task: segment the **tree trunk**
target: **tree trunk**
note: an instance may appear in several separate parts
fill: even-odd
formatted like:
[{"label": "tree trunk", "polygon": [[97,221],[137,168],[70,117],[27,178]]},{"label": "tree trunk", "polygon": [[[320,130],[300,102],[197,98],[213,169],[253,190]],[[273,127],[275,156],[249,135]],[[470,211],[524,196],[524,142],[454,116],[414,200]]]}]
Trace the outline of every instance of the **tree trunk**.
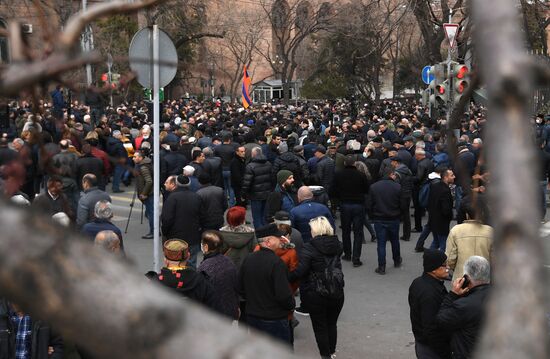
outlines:
[{"label": "tree trunk", "polygon": [[67,339],[72,341],[99,358],[273,358],[291,358],[289,352],[257,335],[249,336],[244,330],[232,328],[230,322],[156,284],[150,282],[122,260],[91,246],[90,242],[53,224],[50,218],[1,203],[0,208],[0,288],[4,296],[17,303],[33,317],[47,321]]},{"label": "tree trunk", "polygon": [[484,359],[510,359],[525,358],[540,359],[549,358],[545,293],[547,286],[546,270],[543,266],[544,247],[538,232],[540,224],[540,188],[535,171],[537,164],[528,121],[530,117],[529,104],[532,97],[533,72],[525,51],[514,0],[475,0],[473,11],[476,28],[476,49],[479,53],[480,67],[487,86],[489,99],[486,138],[488,158],[492,178],[490,191],[494,230],[495,252],[493,264],[494,283],[487,308],[487,314],[481,342],[476,357]]}]

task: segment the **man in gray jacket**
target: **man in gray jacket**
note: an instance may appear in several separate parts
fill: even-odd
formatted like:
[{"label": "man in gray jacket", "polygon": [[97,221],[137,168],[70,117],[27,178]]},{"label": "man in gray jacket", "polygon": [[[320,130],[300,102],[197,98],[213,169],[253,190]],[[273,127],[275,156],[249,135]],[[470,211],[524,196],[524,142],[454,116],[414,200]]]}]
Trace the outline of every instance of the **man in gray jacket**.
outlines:
[{"label": "man in gray jacket", "polygon": [[106,200],[110,202],[112,201],[110,196],[106,192],[99,189],[98,186],[98,178],[93,174],[88,173],[82,177],[82,183],[83,193],[78,203],[77,214],[77,226],[81,227],[92,220],[94,216],[94,210],[95,204],[101,200]]}]

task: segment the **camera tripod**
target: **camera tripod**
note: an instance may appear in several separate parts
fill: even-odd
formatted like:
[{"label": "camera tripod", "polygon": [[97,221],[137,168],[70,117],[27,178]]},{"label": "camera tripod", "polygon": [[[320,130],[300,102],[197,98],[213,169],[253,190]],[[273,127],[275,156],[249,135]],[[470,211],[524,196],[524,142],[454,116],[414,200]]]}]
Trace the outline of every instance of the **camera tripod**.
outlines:
[{"label": "camera tripod", "polygon": [[[136,191],[134,188],[134,191],[131,203],[130,204],[130,210],[127,221],[124,234],[125,233],[126,234],[128,230],[129,225],[131,218],[132,213],[136,198]],[[140,224],[143,224],[144,207],[142,202],[141,211],[141,215]]]}]

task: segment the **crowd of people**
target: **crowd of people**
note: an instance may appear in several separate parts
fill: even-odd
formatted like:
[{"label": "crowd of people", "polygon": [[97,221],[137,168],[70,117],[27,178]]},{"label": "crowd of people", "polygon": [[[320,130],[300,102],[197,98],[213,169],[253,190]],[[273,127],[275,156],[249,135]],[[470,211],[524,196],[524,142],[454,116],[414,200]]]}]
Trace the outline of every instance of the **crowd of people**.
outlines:
[{"label": "crowd of people", "polygon": [[[411,319],[418,358],[468,358],[475,343],[488,289],[492,242],[490,211],[484,196],[491,177],[485,165],[482,137],[486,110],[472,104],[462,118],[456,157],[450,155],[445,136],[445,119],[430,117],[424,108],[411,100],[361,104],[349,101],[306,102],[291,106],[268,104],[244,108],[221,101],[203,103],[185,98],[163,102],[159,134],[152,127],[152,108],[144,102],[125,103],[116,108],[98,107],[93,97],[66,104],[56,91],[53,102],[43,101],[34,105],[24,101],[11,103],[0,141],[0,164],[3,192],[15,204],[39,209],[62,225],[75,229],[107,251],[124,256],[123,232],[111,221],[113,214],[110,194],[131,190],[144,205],[149,230],[142,238],[153,239],[153,142],[160,141],[160,183],[163,203],[160,219],[164,258],[162,272],[146,274],[149,278],[242,324],[258,329],[292,346],[297,314],[309,315],[321,358],[335,357],[337,341],[337,321],[344,304],[344,277],[341,261],[348,261],[356,268],[362,266],[362,248],[367,239],[376,242],[378,262],[374,270],[378,275],[391,275],[392,269],[387,266],[386,246],[390,241],[394,269],[403,266],[400,241],[411,241],[411,231],[420,234],[414,251],[424,253],[424,274],[412,283],[409,295]],[[550,141],[550,128],[536,120],[534,125],[541,149],[542,191],[545,196],[550,161],[546,146]],[[11,332],[17,337],[16,358],[30,358],[31,345],[23,329]],[[26,319],[15,304],[5,303],[8,325],[24,328]],[[47,347],[54,356],[63,350],[56,345],[56,335]],[[454,278],[451,291],[448,295],[442,280]],[[477,307],[475,314],[464,314],[472,305]],[[425,243],[431,233],[434,238],[427,249]],[[247,210],[251,212],[252,224],[246,221]]]}]

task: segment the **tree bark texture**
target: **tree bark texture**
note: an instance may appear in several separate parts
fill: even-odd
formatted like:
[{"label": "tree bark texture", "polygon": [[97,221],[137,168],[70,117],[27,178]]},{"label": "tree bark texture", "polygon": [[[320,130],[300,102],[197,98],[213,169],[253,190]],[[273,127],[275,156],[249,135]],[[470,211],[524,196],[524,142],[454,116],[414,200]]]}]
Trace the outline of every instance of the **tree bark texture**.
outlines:
[{"label": "tree bark texture", "polygon": [[494,224],[495,252],[493,266],[494,284],[490,298],[485,326],[477,357],[485,359],[527,358],[538,359],[548,358],[548,346],[545,297],[544,292],[547,285],[543,264],[543,245],[538,233],[540,222],[539,208],[540,188],[535,171],[538,166],[530,135],[529,104],[532,97],[533,71],[524,48],[522,36],[518,22],[517,5],[514,0],[473,0],[473,12],[475,24],[475,46],[479,56],[482,76],[486,83],[489,99],[489,111],[486,132],[486,145],[491,175],[490,199]]},{"label": "tree bark texture", "polygon": [[148,280],[117,258],[92,246],[90,242],[53,225],[51,219],[1,203],[0,210],[0,288],[1,294],[17,303],[34,318],[40,318],[47,321],[67,339],[73,341],[97,357],[104,358],[291,358],[290,352],[258,335],[248,335],[245,331],[230,327],[230,322]]}]

